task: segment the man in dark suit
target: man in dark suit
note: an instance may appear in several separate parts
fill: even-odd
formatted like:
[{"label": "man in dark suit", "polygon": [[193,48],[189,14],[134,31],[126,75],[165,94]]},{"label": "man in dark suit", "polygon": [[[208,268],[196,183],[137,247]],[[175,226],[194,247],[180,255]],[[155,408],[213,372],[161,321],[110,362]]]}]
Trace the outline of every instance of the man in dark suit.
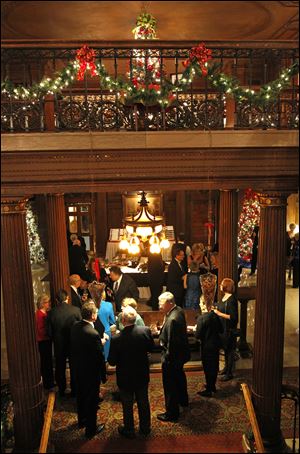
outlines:
[{"label": "man in dark suit", "polygon": [[165,315],[159,338],[162,349],[162,370],[166,412],[158,415],[157,418],[162,421],[177,422],[179,415],[179,404],[183,407],[188,407],[188,402],[187,383],[185,373],[183,369],[184,365],[190,358],[190,351],[188,342],[186,321],[184,312],[182,308],[178,307],[175,303],[174,295],[168,291],[159,296],[159,308]]},{"label": "man in dark suit", "polygon": [[198,316],[195,334],[196,338],[200,340],[201,356],[204,371],[206,380],[206,389],[197,393],[204,397],[212,397],[214,392],[216,394],[216,383],[219,367],[219,351],[221,347],[221,343],[220,334],[223,333],[223,327],[219,318],[212,310],[212,306],[208,306],[208,312]]},{"label": "man in dark suit", "polygon": [[[69,296],[65,290],[61,289],[57,293],[56,297],[57,305],[50,310],[47,318],[48,332],[54,343],[55,369],[55,378],[59,389],[59,393],[61,397],[65,396],[66,382],[66,363],[67,359],[70,359],[70,334],[71,328],[75,322],[82,319],[80,311],[78,307],[75,307],[69,304]],[[74,382],[73,371],[69,362],[70,367],[71,387],[71,396],[75,397],[76,391],[75,393],[76,387]]]},{"label": "man in dark suit", "polygon": [[77,390],[77,402],[78,424],[80,428],[85,428],[85,437],[92,438],[104,429],[104,424],[97,425],[97,412],[99,400],[99,390],[101,379],[104,384],[106,380],[105,364],[101,340],[98,332],[94,327],[94,322],[96,321],[98,312],[94,302],[90,300],[82,306],[82,320],[73,326],[71,332],[71,356]]},{"label": "man in dark suit", "polygon": [[184,281],[185,271],[181,263],[184,260],[185,254],[181,249],[177,248],[174,252],[175,255],[170,264],[168,268],[167,291],[171,292],[174,296],[175,300],[177,306],[183,307],[184,299]]},{"label": "man in dark suit", "polygon": [[121,270],[118,266],[112,266],[110,269],[110,277],[113,283],[114,300],[116,307],[116,311],[119,312],[121,311],[121,305],[122,301],[125,297],[129,297],[134,298],[137,302],[139,298],[139,291],[135,282],[131,277],[126,274],[123,274]]},{"label": "man in dark suit", "polygon": [[68,280],[71,290],[71,303],[72,305],[77,307],[81,310],[83,302],[82,300],[82,296],[80,293],[81,277],[77,274],[74,274],[70,275]]},{"label": "man in dark suit", "polygon": [[122,316],[122,321],[124,328],[121,332],[112,337],[108,361],[112,366],[116,365],[117,384],[120,390],[120,396],[122,401],[124,426],[119,427],[119,433],[127,438],[135,438],[133,410],[134,398],[136,399],[138,408],[140,432],[143,435],[148,435],[151,430],[151,421],[150,408],[148,396],[148,386],[150,378],[149,373],[149,364],[148,353],[153,350],[154,342],[149,327],[135,325],[137,313],[130,305],[123,309]]},{"label": "man in dark suit", "polygon": [[184,253],[184,259],[182,260],[182,264],[183,270],[184,270],[186,274],[188,272],[187,255],[188,255],[192,252],[191,251],[190,247],[185,243],[185,236],[183,232],[180,232],[177,238],[177,242],[173,244],[171,251],[172,260],[174,257],[175,259],[175,254],[179,248],[180,249],[185,252]]}]

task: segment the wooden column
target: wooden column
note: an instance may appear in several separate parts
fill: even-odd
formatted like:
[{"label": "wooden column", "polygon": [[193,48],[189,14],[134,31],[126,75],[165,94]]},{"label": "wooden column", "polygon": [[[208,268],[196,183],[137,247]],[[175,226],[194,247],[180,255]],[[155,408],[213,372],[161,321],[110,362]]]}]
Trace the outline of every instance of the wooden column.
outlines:
[{"label": "wooden column", "polygon": [[106,245],[108,240],[109,231],[108,233],[108,224],[107,201],[107,193],[106,192],[102,193],[96,193],[96,211],[95,215],[96,215],[95,219],[96,227],[96,250],[97,254],[103,254],[105,258],[106,249]]},{"label": "wooden column", "polygon": [[220,284],[224,277],[230,278],[234,280],[237,285],[237,210],[238,194],[237,190],[221,190],[220,193],[219,226],[219,233],[218,237],[219,243],[219,262],[218,283]]},{"label": "wooden column", "polygon": [[48,240],[48,259],[49,263],[50,285],[51,298],[54,303],[55,299],[55,295],[58,290],[62,288],[68,291],[67,281],[69,274],[68,247],[67,243],[65,214],[64,195],[62,194],[52,194],[47,196],[47,218]]},{"label": "wooden column", "polygon": [[176,191],[176,224],[175,229],[176,227],[176,234],[175,232],[176,238],[177,238],[180,232],[187,233],[186,230],[186,195],[185,191]]},{"label": "wooden column", "polygon": [[43,414],[44,398],[40,370],[40,362],[36,338],[33,289],[26,224],[26,211],[25,206],[26,200],[19,198],[7,198],[1,201],[1,225],[2,229],[1,242],[2,281],[3,287],[3,304],[5,323],[7,351],[9,374],[9,385],[14,404],[14,415],[15,447],[18,452],[32,452],[34,448],[38,447],[43,423]]},{"label": "wooden column", "polygon": [[265,447],[270,452],[280,452],[284,445],[284,441],[280,429],[282,376],[283,362],[284,334],[285,300],[285,269],[286,259],[285,255],[286,245],[285,235],[286,229],[286,210],[287,198],[281,194],[260,194],[259,198],[261,206],[260,230],[258,250],[259,254],[259,266],[257,274],[257,282],[254,337],[253,364],[252,396],[258,422]]}]

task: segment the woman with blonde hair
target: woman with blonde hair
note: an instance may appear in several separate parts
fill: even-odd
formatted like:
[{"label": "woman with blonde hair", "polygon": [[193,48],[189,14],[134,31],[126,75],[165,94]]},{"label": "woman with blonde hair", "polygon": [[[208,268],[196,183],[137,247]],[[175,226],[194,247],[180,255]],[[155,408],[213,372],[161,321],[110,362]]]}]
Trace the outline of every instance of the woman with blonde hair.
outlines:
[{"label": "woman with blonde hair", "polygon": [[223,294],[223,296],[221,300],[213,310],[218,315],[223,326],[223,334],[220,336],[225,355],[225,367],[219,374],[224,376],[219,380],[226,381],[233,379],[234,358],[236,346],[236,337],[235,333],[238,322],[238,305],[236,296],[234,295],[235,289],[235,285],[233,280],[229,278],[224,278],[220,285],[220,289]]},{"label": "woman with blonde hair", "polygon": [[48,312],[51,308],[50,298],[46,293],[38,297],[37,304],[37,309],[35,314],[36,326],[36,332],[40,358],[41,374],[43,382],[44,389],[50,389],[54,387],[54,380],[52,358],[52,341],[49,336],[47,330],[47,320]]},{"label": "woman with blonde hair", "polygon": [[[114,332],[122,331],[124,328],[124,326],[122,322],[122,314],[125,307],[130,306],[136,310],[137,311],[137,303],[135,299],[127,297],[122,300],[122,304],[121,311],[117,318],[115,328],[115,330],[112,325],[111,330],[114,334]],[[145,326],[145,324],[143,318],[137,313],[137,315],[135,321],[135,325],[144,326]]]},{"label": "woman with blonde hair", "polygon": [[94,282],[89,286],[89,290],[97,308],[98,308],[98,317],[102,323],[104,327],[104,332],[106,339],[104,346],[104,353],[105,360],[106,362],[109,354],[111,334],[110,326],[116,324],[113,306],[111,302],[106,301],[106,296],[105,289],[106,283],[100,283]]},{"label": "woman with blonde hair", "polygon": [[200,274],[204,274],[208,272],[210,267],[209,262],[205,254],[205,249],[203,243],[194,243],[192,247],[192,251],[188,258],[188,267],[190,267],[191,262],[197,262],[199,267],[200,273]]}]

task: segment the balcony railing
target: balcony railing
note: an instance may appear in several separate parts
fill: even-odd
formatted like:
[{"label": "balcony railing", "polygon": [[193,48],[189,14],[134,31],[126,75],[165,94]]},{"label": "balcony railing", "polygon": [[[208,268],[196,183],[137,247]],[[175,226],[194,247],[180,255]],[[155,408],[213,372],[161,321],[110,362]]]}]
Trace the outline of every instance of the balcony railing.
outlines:
[{"label": "balcony railing", "polygon": [[[123,104],[116,90],[105,90],[100,86],[99,78],[86,75],[83,82],[76,81],[61,92],[33,101],[15,99],[4,95],[2,99],[1,132],[65,131],[130,131],[189,130],[256,129],[292,129],[298,127],[298,77],[293,77],[290,88],[282,91],[275,101],[263,106],[252,105],[248,102],[237,102],[212,87],[206,77],[195,78],[188,89],[180,93],[174,91],[175,101],[170,107],[163,108],[159,105],[147,106],[141,104],[127,105]],[[278,77],[280,71],[294,63],[298,57],[297,43],[290,42],[231,42],[227,43],[207,42],[206,46],[212,50],[212,63],[219,62],[220,71],[239,79],[239,86],[255,90]],[[83,43],[70,43],[44,42],[36,43],[3,41],[2,46],[2,80],[6,78],[16,85],[30,86],[34,83],[38,83],[45,77],[51,77],[76,58],[76,51]],[[133,49],[154,49],[167,78],[178,80],[184,69],[181,63],[188,57],[190,48],[197,44],[191,42],[131,41],[120,43],[86,43],[96,51],[96,60],[103,64],[111,77],[132,77]]]}]

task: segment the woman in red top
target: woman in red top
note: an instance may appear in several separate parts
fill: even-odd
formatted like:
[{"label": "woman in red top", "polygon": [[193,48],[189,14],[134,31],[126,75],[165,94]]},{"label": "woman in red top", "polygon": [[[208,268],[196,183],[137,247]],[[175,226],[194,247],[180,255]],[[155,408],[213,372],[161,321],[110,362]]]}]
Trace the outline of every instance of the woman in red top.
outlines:
[{"label": "woman in red top", "polygon": [[37,304],[36,317],[36,323],[37,339],[40,356],[41,372],[43,383],[44,389],[50,389],[55,386],[54,381],[52,359],[52,342],[47,333],[47,313],[51,307],[50,299],[48,295],[44,294],[38,298]]}]

